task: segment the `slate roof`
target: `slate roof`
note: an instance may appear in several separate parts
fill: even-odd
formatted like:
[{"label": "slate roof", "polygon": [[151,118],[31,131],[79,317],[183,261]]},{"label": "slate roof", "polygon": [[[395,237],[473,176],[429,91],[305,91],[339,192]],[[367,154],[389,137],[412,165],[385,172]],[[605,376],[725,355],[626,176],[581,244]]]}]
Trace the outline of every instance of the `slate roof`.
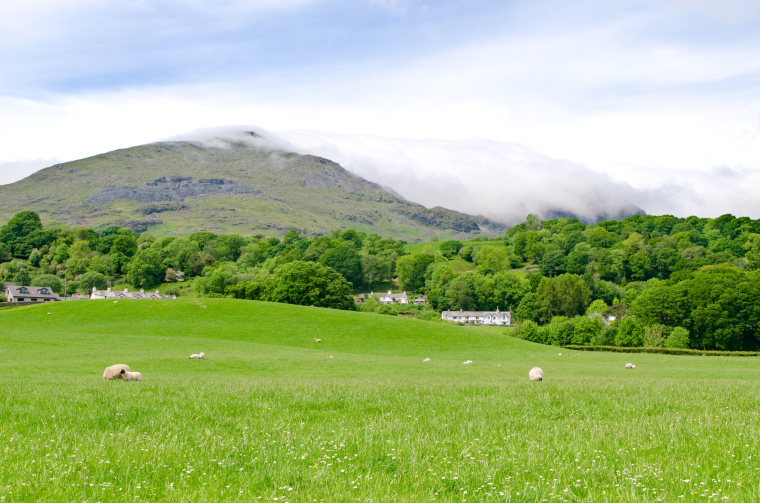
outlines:
[{"label": "slate roof", "polygon": [[6,283],[6,287],[5,291],[16,298],[35,298],[42,299],[61,300],[60,296],[53,291],[51,287],[45,287],[17,285],[10,283]]}]

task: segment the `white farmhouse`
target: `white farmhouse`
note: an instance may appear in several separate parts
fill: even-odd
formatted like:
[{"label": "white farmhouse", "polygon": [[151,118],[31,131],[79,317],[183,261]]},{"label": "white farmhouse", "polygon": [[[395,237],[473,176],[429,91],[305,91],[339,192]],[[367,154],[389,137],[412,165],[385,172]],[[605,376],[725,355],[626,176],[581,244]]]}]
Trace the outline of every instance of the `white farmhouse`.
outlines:
[{"label": "white farmhouse", "polygon": [[511,326],[511,311],[502,312],[498,309],[495,311],[443,311],[441,317],[444,320],[456,322],[461,324],[478,325],[486,325]]},{"label": "white farmhouse", "polygon": [[382,304],[409,304],[409,299],[405,291],[400,294],[393,294],[390,290],[386,293],[380,294],[375,294],[378,298]]}]

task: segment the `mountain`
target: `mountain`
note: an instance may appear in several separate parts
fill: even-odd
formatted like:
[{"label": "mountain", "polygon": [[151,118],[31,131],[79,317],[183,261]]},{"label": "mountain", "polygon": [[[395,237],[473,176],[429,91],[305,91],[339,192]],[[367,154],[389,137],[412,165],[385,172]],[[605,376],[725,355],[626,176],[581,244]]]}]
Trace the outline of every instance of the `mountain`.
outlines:
[{"label": "mountain", "polygon": [[5,221],[20,210],[34,210],[45,220],[97,228],[116,225],[168,235],[190,233],[201,230],[223,233],[281,235],[292,227],[309,234],[325,234],[337,229],[350,228],[410,241],[452,237],[466,238],[506,230],[502,224],[439,207],[430,209],[406,200],[391,190],[352,174],[336,163],[324,158],[286,151],[253,131],[222,139],[160,142],[118,150],[46,168],[20,181],[0,187],[0,221]]}]

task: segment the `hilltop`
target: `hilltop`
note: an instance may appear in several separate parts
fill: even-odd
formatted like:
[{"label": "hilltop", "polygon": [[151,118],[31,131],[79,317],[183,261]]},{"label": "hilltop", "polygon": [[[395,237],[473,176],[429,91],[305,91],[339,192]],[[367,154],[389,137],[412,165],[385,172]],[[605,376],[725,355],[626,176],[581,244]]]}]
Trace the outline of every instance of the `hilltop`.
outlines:
[{"label": "hilltop", "polygon": [[473,237],[493,230],[504,231],[504,225],[439,207],[430,209],[406,200],[391,190],[352,174],[336,163],[324,158],[294,153],[273,145],[251,130],[223,140],[216,138],[211,141],[174,141],[154,143],[118,150],[46,168],[18,182],[0,187],[0,221],[6,220],[22,209],[36,211],[46,220],[97,228],[117,225],[164,235],[188,234],[201,230],[223,233],[281,235],[293,228],[307,234],[326,234],[336,229],[351,228],[411,241],[441,237]]}]

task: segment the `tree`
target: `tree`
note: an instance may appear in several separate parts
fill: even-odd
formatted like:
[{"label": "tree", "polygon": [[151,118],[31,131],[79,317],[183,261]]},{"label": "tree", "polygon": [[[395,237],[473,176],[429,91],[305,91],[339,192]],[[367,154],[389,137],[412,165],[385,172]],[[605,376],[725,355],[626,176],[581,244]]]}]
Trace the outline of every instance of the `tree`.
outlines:
[{"label": "tree", "polygon": [[543,276],[555,276],[565,271],[565,254],[563,250],[555,245],[548,245],[545,250],[539,262],[540,271]]},{"label": "tree", "polygon": [[160,283],[164,276],[165,271],[162,265],[160,254],[155,250],[151,248],[145,248],[136,252],[129,264],[126,276],[126,280],[134,286],[147,288],[152,287]]},{"label": "tree", "polygon": [[465,310],[469,311],[478,309],[478,290],[474,275],[469,274],[456,277],[451,281],[446,289],[446,298],[451,309],[456,310]]},{"label": "tree", "polygon": [[444,257],[449,258],[453,257],[459,253],[463,246],[462,242],[458,240],[447,240],[449,241],[444,241],[439,244],[439,249]]},{"label": "tree", "polygon": [[506,247],[484,246],[478,252],[476,258],[477,267],[478,271],[484,274],[493,274],[507,270],[510,268],[510,257],[509,251]]},{"label": "tree", "polygon": [[540,319],[539,307],[536,301],[536,294],[532,292],[525,294],[516,309],[514,315],[515,321],[522,322],[529,320],[536,321]]},{"label": "tree", "polygon": [[79,279],[79,285],[83,292],[87,292],[91,291],[94,287],[102,290],[108,288],[108,281],[106,276],[97,272],[91,271],[82,275]]},{"label": "tree", "polygon": [[301,261],[295,261],[278,267],[275,272],[271,288],[265,300],[295,304],[350,310],[355,308],[351,286],[343,276],[332,268],[317,263]]},{"label": "tree", "polygon": [[14,257],[23,258],[27,258],[35,248],[39,248],[54,241],[55,237],[54,233],[43,229],[39,215],[32,211],[22,211],[10,219],[0,230],[0,240]]},{"label": "tree", "polygon": [[542,278],[536,293],[536,300],[543,321],[547,322],[555,316],[576,316],[584,313],[591,297],[591,290],[581,276],[570,274],[565,274],[552,278]]},{"label": "tree", "polygon": [[393,263],[387,258],[380,255],[363,255],[361,259],[362,272],[366,283],[371,288],[382,282],[388,281],[391,279]]},{"label": "tree", "polygon": [[68,250],[69,257],[66,261],[66,265],[67,273],[71,276],[75,276],[84,273],[90,265],[92,252],[88,241],[80,240],[74,242]]},{"label": "tree", "polygon": [[324,253],[318,262],[332,268],[344,276],[355,288],[362,284],[364,279],[363,275],[361,258],[355,248],[352,244],[343,244]]},{"label": "tree", "polygon": [[530,284],[528,280],[519,274],[510,271],[494,274],[493,279],[494,286],[493,291],[493,302],[496,306],[506,310],[511,309],[518,306],[523,297],[530,291]]},{"label": "tree", "polygon": [[428,254],[413,254],[400,257],[397,261],[396,266],[396,271],[399,281],[404,289],[408,291],[420,291],[424,288],[428,266],[435,261],[435,256]]},{"label": "tree", "polygon": [[644,343],[644,331],[634,317],[627,317],[617,322],[618,330],[615,339],[615,344],[619,346],[628,347],[641,347]]}]

